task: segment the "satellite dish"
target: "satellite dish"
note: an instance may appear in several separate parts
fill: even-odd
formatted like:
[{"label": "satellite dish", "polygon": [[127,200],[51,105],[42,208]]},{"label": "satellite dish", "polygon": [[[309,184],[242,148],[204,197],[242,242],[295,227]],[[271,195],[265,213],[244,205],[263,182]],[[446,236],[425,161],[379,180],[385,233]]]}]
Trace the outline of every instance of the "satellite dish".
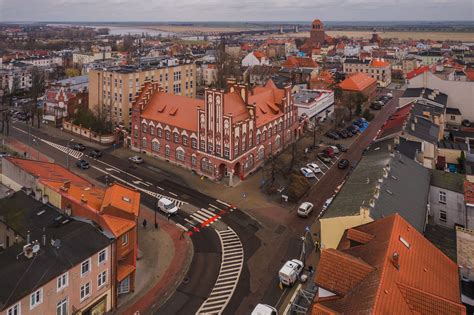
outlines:
[{"label": "satellite dish", "polygon": [[39,244],[35,244],[32,248],[33,253],[37,253],[40,249],[40,245]]}]

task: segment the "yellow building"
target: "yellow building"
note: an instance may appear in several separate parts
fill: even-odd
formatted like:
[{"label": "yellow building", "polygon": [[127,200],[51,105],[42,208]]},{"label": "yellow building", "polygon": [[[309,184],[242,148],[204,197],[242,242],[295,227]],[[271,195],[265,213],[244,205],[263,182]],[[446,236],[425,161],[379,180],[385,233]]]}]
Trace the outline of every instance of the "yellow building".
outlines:
[{"label": "yellow building", "polygon": [[131,103],[145,81],[155,81],[159,82],[165,92],[190,97],[195,97],[196,93],[196,68],[195,64],[189,63],[175,63],[174,65],[142,66],[143,67],[132,66],[114,67],[101,70],[91,70],[89,73],[89,107],[96,115],[100,112],[104,115],[109,115],[112,122],[118,125],[122,124],[126,127],[131,127]]}]

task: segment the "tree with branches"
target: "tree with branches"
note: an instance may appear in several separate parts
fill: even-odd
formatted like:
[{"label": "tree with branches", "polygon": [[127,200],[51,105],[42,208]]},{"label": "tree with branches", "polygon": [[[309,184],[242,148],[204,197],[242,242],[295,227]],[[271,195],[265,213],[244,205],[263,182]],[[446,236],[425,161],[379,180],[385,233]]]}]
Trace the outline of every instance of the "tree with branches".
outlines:
[{"label": "tree with branches", "polygon": [[41,120],[42,112],[38,107],[38,99],[44,94],[45,88],[45,77],[43,71],[36,67],[34,67],[31,74],[32,78],[32,85],[30,89],[30,95],[33,103],[32,103],[30,112],[31,114],[31,121],[32,127],[34,124],[34,118],[36,114],[37,120],[37,127],[40,128],[40,124]]}]

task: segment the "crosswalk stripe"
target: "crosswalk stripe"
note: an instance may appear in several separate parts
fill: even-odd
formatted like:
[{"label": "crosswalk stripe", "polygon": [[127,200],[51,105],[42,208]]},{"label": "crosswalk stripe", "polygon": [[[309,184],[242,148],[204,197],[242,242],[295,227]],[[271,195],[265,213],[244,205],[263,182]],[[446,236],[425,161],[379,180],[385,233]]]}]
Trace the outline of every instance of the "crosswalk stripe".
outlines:
[{"label": "crosswalk stripe", "polygon": [[201,208],[200,212],[206,213],[207,214],[211,216],[209,217],[214,217],[216,214],[208,210]]},{"label": "crosswalk stripe", "polygon": [[194,214],[191,214],[191,218],[192,217],[196,219],[201,223],[207,220],[207,218],[203,217],[196,213],[192,213]]}]

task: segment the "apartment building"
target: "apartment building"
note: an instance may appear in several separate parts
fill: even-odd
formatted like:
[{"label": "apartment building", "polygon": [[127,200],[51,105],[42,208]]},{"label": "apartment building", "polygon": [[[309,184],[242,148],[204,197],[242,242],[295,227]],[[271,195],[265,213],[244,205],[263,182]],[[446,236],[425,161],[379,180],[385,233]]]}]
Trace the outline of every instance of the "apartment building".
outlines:
[{"label": "apartment building", "polygon": [[195,97],[196,93],[196,68],[195,64],[189,63],[180,63],[179,61],[171,59],[162,59],[156,63],[140,66],[122,66],[103,69],[94,69],[89,71],[89,108],[96,113],[100,111],[103,113],[108,114],[111,121],[116,124],[122,124],[126,127],[131,127],[132,102],[145,82],[150,81],[154,81],[159,83],[166,93],[190,97]]},{"label": "apartment building", "polygon": [[[106,235],[90,222],[84,222],[62,214],[59,209],[35,199],[25,191],[18,191],[0,200],[0,235],[6,236],[3,240],[3,250],[0,256],[0,276],[1,280],[0,293],[0,315],[53,314],[61,315],[74,314],[104,314],[112,310],[113,292],[112,280],[113,272],[111,255],[113,240]],[[87,242],[83,241],[87,234]]]},{"label": "apartment building", "polygon": [[2,159],[2,183],[14,190],[26,189],[38,199],[57,208],[67,217],[76,217],[93,222],[99,226],[114,240],[111,255],[113,259],[112,272],[114,276],[111,285],[113,286],[112,307],[117,306],[117,300],[120,296],[135,291],[135,277],[137,254],[138,249],[137,224],[140,207],[140,192],[117,183],[105,188],[95,186],[85,179],[54,163],[37,161],[10,157]]},{"label": "apartment building", "polygon": [[382,59],[375,59],[371,60],[365,59],[366,60],[348,58],[344,61],[343,66],[343,71],[347,74],[360,73],[364,73],[368,75],[377,80],[378,86],[383,87],[387,87],[391,82],[391,67],[390,63]]}]

